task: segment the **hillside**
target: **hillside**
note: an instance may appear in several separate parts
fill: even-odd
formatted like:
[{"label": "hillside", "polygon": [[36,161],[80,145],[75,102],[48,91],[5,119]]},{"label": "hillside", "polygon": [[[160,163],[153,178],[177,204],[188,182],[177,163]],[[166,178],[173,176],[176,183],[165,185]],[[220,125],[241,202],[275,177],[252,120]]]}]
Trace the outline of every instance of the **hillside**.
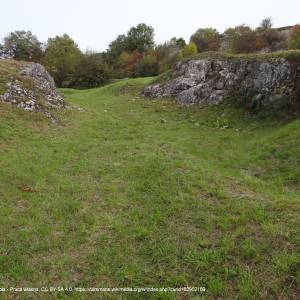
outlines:
[{"label": "hillside", "polygon": [[[232,299],[236,297],[242,299],[265,298],[296,299],[299,294],[299,252],[300,146],[300,119],[286,124],[274,119],[261,119],[244,111],[224,106],[200,108],[195,107],[183,108],[169,101],[154,100],[148,101],[137,94],[154,79],[123,80],[105,87],[81,91],[69,89],[62,90],[68,101],[85,109],[85,111],[63,110],[60,114],[62,124],[52,124],[41,115],[23,111],[0,102],[0,221],[1,251],[0,280],[3,286],[60,286],[161,287],[204,286],[207,290],[203,295],[209,299]],[[123,299],[176,299],[173,293],[125,294]],[[177,294],[178,299],[194,299],[195,294]],[[89,299],[93,295],[76,293],[69,296]],[[69,292],[53,292],[52,296],[66,298]],[[115,299],[116,294],[103,294],[108,299]]]}]

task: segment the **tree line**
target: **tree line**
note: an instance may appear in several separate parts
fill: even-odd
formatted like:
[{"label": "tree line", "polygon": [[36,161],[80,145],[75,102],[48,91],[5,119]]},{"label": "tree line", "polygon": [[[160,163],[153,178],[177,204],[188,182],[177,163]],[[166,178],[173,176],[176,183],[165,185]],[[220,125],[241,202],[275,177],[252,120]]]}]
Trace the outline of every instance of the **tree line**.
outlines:
[{"label": "tree line", "polygon": [[108,82],[112,78],[120,78],[154,76],[169,70],[172,66],[183,58],[193,56],[199,53],[209,51],[219,51],[237,54],[241,53],[266,52],[288,49],[300,49],[300,25],[296,25],[289,30],[289,34],[274,28],[270,18],[265,18],[256,29],[243,25],[227,29],[222,35],[215,28],[201,28],[192,34],[188,43],[182,38],[174,38],[160,45],[154,45],[154,28],[143,23],[131,28],[126,34],[122,34],[109,44],[107,51],[101,53],[91,52],[83,53],[73,39],[66,34],[48,39],[47,43],[43,44],[29,31],[15,31],[6,36],[0,46],[0,56],[6,58],[12,58],[17,60],[37,62],[43,64],[53,77],[56,83],[60,87],[88,88],[100,86]]}]

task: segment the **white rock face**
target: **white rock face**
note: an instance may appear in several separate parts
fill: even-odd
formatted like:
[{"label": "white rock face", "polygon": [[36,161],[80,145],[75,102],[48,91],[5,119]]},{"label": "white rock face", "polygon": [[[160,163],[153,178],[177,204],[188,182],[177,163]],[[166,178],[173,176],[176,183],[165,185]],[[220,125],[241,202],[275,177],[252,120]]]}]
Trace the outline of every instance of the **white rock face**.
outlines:
[{"label": "white rock face", "polygon": [[41,64],[33,63],[24,63],[19,66],[19,75],[11,78],[11,81],[7,83],[7,91],[2,95],[0,95],[0,101],[7,102],[17,106],[17,107],[28,111],[37,112],[41,112],[55,121],[56,119],[50,111],[49,113],[49,108],[63,108],[67,106],[62,95],[57,90],[53,79]]},{"label": "white rock face", "polygon": [[201,104],[218,104],[228,97],[240,92],[246,100],[245,106],[251,107],[257,109],[280,100],[293,102],[300,98],[297,92],[299,84],[299,70],[291,63],[285,59],[281,58],[277,58],[266,61],[227,59],[222,60],[208,59],[196,59],[183,63],[177,64],[173,72],[170,80],[162,84],[155,84],[144,89],[143,94],[148,97],[156,98],[165,97],[174,97],[179,102],[184,105]]}]

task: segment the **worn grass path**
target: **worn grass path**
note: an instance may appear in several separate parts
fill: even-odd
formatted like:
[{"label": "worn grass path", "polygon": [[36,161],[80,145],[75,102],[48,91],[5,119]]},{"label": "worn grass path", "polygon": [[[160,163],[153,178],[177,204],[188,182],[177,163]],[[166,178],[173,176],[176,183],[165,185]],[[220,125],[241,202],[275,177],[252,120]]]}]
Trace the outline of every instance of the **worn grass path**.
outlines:
[{"label": "worn grass path", "polygon": [[[0,105],[0,286],[7,287],[13,286],[142,287],[167,287],[204,286],[208,290],[202,294],[167,293],[129,294],[88,294],[61,292],[49,294],[14,294],[23,299],[57,298],[86,299],[197,299],[201,297],[209,299],[298,299],[300,286],[299,261],[300,138],[300,119],[284,125],[272,120],[263,120],[229,108],[181,108],[170,102],[150,101],[136,97],[135,92],[151,78],[117,82],[104,88],[81,91],[63,90],[69,101],[85,108],[86,112],[68,111],[61,114],[63,124],[53,125],[40,116],[16,110],[5,104]],[[0,296],[14,298],[12,292]]]}]

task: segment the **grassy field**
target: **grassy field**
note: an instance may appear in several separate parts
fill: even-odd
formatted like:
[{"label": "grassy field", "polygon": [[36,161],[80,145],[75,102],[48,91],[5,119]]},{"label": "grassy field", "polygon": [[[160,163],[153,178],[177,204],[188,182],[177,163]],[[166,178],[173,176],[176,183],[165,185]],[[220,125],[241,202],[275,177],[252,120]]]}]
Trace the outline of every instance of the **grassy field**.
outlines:
[{"label": "grassy field", "polygon": [[228,107],[208,108],[183,108],[171,102],[146,100],[137,96],[137,92],[152,78],[116,82],[106,87],[88,90],[63,90],[69,102],[81,106],[85,111],[68,110],[60,114],[62,124],[52,124],[42,116],[15,109],[6,104],[0,105],[0,286],[41,287],[45,286],[98,287],[164,287],[205,286],[205,293],[109,293],[95,294],[68,292],[14,294],[2,293],[0,297],[30,299],[67,299],[240,299],[299,299],[300,272],[299,238],[300,160],[300,119],[285,124],[275,120],[262,119]]}]

